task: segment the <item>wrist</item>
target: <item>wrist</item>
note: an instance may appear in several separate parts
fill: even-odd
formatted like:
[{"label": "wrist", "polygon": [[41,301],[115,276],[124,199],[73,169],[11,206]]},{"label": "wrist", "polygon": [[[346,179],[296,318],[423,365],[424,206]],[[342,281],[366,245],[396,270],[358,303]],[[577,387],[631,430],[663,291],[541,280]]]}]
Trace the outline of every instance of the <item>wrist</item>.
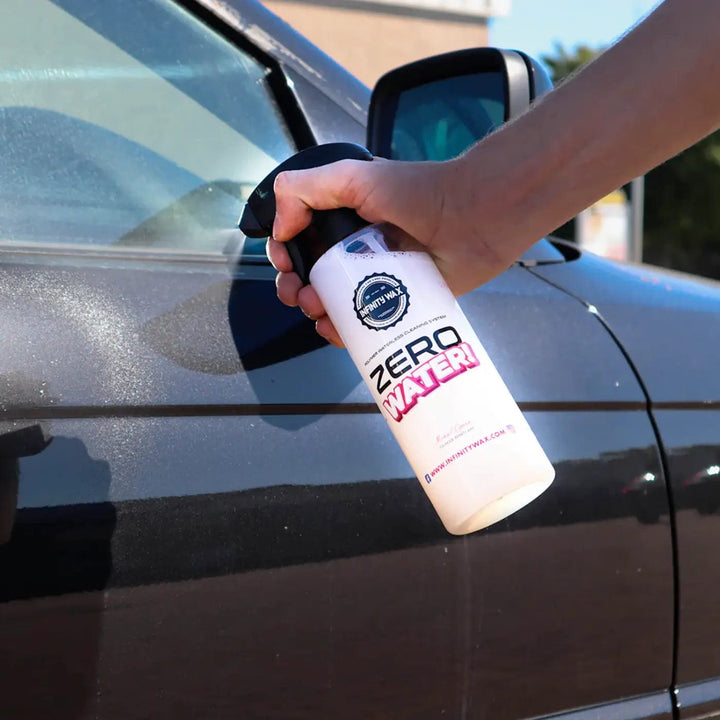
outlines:
[{"label": "wrist", "polygon": [[506,246],[501,230],[505,226],[501,219],[506,218],[502,204],[508,200],[485,171],[484,164],[477,165],[476,158],[466,154],[452,160],[438,164],[440,196],[438,219],[428,246],[455,294],[460,295],[488,281],[508,268],[516,259]]}]

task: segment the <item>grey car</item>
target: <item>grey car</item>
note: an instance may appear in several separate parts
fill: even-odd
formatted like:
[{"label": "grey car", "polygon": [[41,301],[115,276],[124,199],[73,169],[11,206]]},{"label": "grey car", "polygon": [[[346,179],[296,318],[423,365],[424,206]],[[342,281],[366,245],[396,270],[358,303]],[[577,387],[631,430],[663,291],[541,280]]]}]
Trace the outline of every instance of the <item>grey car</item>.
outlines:
[{"label": "grey car", "polygon": [[720,288],[717,284],[584,254],[571,244],[544,238],[499,278],[462,298],[461,304],[556,468],[556,481],[540,499],[488,530],[458,539],[445,533],[346,353],[325,344],[300,312],[280,305],[261,241],[247,240],[235,226],[248,193],[271,168],[298,149],[330,140],[366,143],[370,91],[253,0],[4,0],[0,24],[0,718],[409,718],[643,718],[688,720],[720,714],[720,565],[720,484]]}]

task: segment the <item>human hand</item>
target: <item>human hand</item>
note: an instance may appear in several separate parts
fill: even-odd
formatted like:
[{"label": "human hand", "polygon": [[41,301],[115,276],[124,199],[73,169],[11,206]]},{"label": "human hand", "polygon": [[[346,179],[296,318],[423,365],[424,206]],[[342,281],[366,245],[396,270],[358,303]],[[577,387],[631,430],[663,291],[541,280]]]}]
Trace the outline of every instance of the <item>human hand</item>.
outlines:
[{"label": "human hand", "polygon": [[477,286],[499,271],[489,271],[487,259],[479,249],[472,234],[462,230],[465,219],[459,208],[467,198],[460,180],[458,160],[441,163],[405,163],[376,158],[371,161],[346,160],[312,169],[280,173],[275,182],[276,214],[272,238],[268,241],[267,254],[278,273],[276,281],[278,296],[284,304],[300,307],[304,314],[315,321],[318,333],[334,345],[341,347],[342,341],[312,286],[303,286],[292,265],[284,243],[295,236],[309,224],[313,211],[349,206],[370,223],[385,222],[398,227],[402,245],[418,244],[431,254],[453,292],[460,294]]}]

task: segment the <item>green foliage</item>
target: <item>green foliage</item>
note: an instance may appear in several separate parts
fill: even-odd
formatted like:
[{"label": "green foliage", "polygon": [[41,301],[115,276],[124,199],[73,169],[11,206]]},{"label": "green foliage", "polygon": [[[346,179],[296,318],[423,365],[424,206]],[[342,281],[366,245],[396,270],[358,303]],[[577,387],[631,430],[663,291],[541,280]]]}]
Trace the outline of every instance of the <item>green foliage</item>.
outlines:
[{"label": "green foliage", "polygon": [[593,49],[586,45],[577,45],[574,50],[569,52],[561,43],[555,43],[554,48],[554,55],[545,55],[541,56],[542,62],[548,67],[554,84],[558,84],[585,64],[599,55],[603,49]]},{"label": "green foliage", "polygon": [[644,262],[720,279],[720,132],[716,132],[653,170],[646,175],[646,189],[644,227]]},{"label": "green foliage", "polygon": [[[720,130],[648,173],[645,182],[644,234],[643,261],[653,264],[709,277],[720,279]],[[602,52],[581,44],[569,52],[560,44],[555,44],[555,53],[541,58],[550,71],[556,85]],[[572,239],[574,235],[574,220],[555,231],[558,236]]]}]

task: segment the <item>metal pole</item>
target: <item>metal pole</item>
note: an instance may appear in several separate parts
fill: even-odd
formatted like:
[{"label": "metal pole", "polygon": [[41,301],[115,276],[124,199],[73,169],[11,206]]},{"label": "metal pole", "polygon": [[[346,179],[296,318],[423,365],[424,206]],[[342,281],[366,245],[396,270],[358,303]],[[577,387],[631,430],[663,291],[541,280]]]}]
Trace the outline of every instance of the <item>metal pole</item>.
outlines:
[{"label": "metal pole", "polygon": [[630,260],[638,263],[642,262],[643,252],[643,228],[644,206],[644,196],[645,180],[644,176],[639,176],[631,181],[631,226],[630,249]]}]

